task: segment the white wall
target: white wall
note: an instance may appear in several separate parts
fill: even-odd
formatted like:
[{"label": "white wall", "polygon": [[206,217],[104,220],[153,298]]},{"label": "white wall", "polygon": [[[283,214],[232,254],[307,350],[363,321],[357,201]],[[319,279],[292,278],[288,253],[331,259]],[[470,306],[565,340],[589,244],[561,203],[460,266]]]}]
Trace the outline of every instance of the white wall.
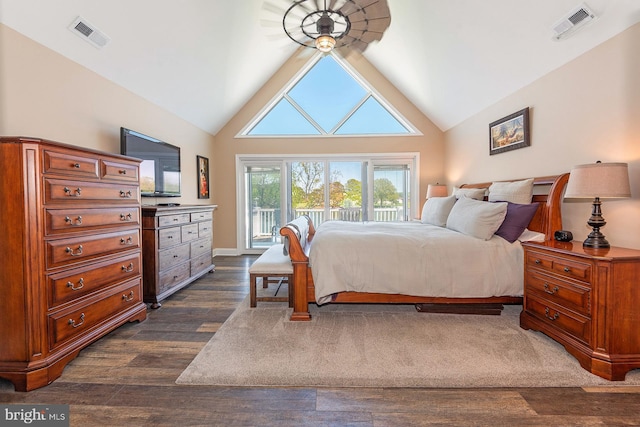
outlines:
[{"label": "white wall", "polygon": [[[612,245],[640,249],[640,138],[640,34],[639,23],[564,66],[543,77],[445,133],[446,173],[450,186],[464,183],[552,175],[570,171],[573,165],[597,162],[629,162],[632,199],[604,202],[602,208],[607,225],[601,230]],[[526,106],[530,106],[531,146],[493,156],[489,155],[488,124]],[[564,201],[563,206],[564,228],[572,231],[576,240],[584,240],[591,229],[586,224],[591,212],[591,202]]]}]

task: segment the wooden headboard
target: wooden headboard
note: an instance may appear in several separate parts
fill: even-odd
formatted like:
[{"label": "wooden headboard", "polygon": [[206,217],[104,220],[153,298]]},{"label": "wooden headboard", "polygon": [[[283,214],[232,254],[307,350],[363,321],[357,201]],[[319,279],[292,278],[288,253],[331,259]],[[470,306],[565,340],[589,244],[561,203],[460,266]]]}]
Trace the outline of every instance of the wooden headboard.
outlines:
[{"label": "wooden headboard", "polygon": [[[547,240],[552,240],[554,232],[562,229],[562,223],[561,206],[563,193],[569,177],[569,173],[559,175],[534,178],[534,188],[533,203],[540,203],[537,211],[527,228],[533,231],[545,233]],[[486,182],[484,183],[464,184],[459,187],[463,188],[488,188],[492,182]],[[519,180],[505,180],[504,182],[511,182]]]}]

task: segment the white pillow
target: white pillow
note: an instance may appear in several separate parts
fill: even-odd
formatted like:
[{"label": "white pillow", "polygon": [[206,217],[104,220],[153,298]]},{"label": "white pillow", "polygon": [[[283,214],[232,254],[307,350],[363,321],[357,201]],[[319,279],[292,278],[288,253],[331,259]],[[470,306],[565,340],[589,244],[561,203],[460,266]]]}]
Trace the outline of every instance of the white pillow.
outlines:
[{"label": "white pillow", "polygon": [[446,222],[446,227],[452,230],[484,240],[489,240],[498,229],[504,220],[507,210],[507,202],[491,203],[468,198],[460,198],[453,207]]},{"label": "white pillow", "polygon": [[544,242],[546,238],[545,234],[543,233],[532,231],[528,229],[525,228],[525,229],[522,233],[518,238],[519,241],[524,242],[528,241],[539,242]]},{"label": "white pillow", "polygon": [[449,214],[457,200],[454,195],[446,197],[430,197],[424,204],[421,217],[421,223],[435,225],[441,227],[445,227]]},{"label": "white pillow", "polygon": [[479,200],[484,200],[485,195],[488,188],[460,188],[454,187],[454,195],[458,198],[465,197],[474,199]]},{"label": "white pillow", "polygon": [[493,182],[489,188],[488,201],[493,202],[499,201],[504,202],[510,202],[520,204],[531,204],[533,193],[533,178],[524,180],[511,182]]}]

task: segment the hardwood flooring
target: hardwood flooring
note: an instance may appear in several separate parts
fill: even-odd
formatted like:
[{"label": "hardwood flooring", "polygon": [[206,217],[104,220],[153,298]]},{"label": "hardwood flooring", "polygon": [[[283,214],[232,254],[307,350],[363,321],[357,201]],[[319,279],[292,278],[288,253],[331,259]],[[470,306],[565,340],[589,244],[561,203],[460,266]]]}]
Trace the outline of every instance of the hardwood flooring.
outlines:
[{"label": "hardwood flooring", "polygon": [[142,323],[127,324],[83,350],[66,368],[62,376],[49,386],[27,393],[15,393],[10,383],[0,379],[0,403],[69,404],[72,426],[317,426],[549,426],[607,426],[640,425],[640,388],[617,387],[584,389],[580,388],[476,389],[298,388],[248,388],[175,385],[176,379],[248,293],[248,268],[255,256],[215,257],[216,272],[206,276],[164,301],[162,308],[149,311],[148,319]]}]

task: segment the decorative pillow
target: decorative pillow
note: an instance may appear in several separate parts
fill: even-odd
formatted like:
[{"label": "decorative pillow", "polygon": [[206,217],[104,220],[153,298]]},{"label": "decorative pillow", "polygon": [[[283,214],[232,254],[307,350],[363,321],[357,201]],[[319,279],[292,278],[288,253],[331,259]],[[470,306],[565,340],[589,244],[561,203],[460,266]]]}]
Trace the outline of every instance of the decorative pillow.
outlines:
[{"label": "decorative pillow", "polygon": [[505,217],[507,209],[507,202],[490,203],[463,197],[456,202],[452,209],[446,222],[446,227],[453,230],[484,240],[489,240],[501,225]]},{"label": "decorative pillow", "polygon": [[537,242],[543,242],[547,239],[544,233],[537,232],[529,230],[530,229],[525,229],[521,235],[519,236],[518,240],[522,242],[530,241]]},{"label": "decorative pillow", "polygon": [[454,187],[454,195],[458,198],[465,197],[474,199],[479,200],[483,200],[486,194],[487,188],[460,188]]},{"label": "decorative pillow", "polygon": [[454,195],[446,197],[433,197],[428,199],[424,204],[421,217],[421,223],[435,225],[441,227],[445,227],[449,214],[457,200]]},{"label": "decorative pillow", "polygon": [[504,221],[495,233],[497,235],[512,243],[516,241],[526,228],[535,214],[539,206],[537,203],[531,204],[517,204],[509,202],[508,203],[506,215]]},{"label": "decorative pillow", "polygon": [[493,202],[501,201],[504,202],[509,202],[521,204],[527,204],[531,203],[533,194],[533,178],[524,180],[511,182],[493,182],[489,188],[488,201]]}]

